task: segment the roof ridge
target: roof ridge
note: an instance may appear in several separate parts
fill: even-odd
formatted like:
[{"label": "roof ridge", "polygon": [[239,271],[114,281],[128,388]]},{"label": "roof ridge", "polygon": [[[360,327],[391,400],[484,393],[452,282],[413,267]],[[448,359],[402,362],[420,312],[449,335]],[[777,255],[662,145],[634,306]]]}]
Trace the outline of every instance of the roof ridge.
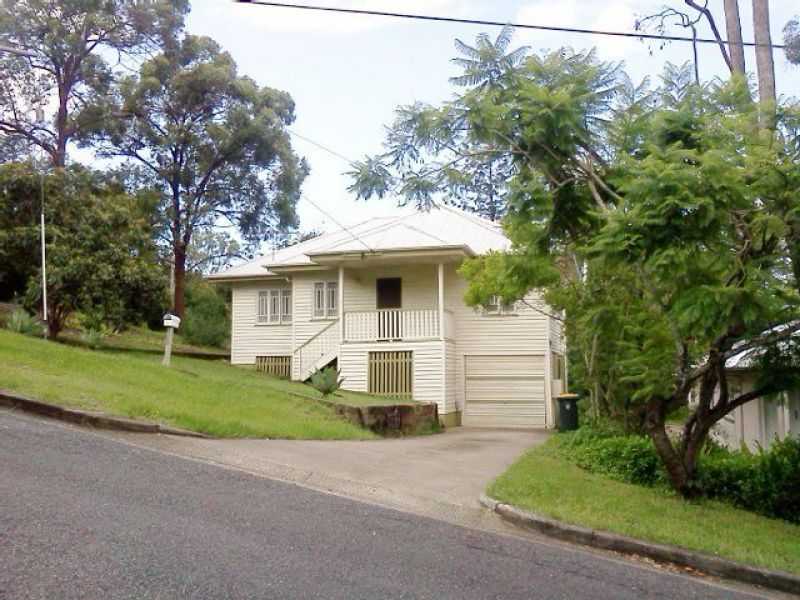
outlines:
[{"label": "roof ridge", "polygon": [[436,205],[474,222],[476,224],[498,235],[503,235],[502,231],[497,231],[502,227],[499,223],[485,218],[455,206],[444,203],[441,205]]},{"label": "roof ridge", "polygon": [[[298,254],[307,254],[301,250],[313,242],[321,242],[325,238],[341,234],[349,234],[351,238],[361,241],[358,235],[354,234],[351,230],[367,224],[373,221],[381,221],[392,220],[396,217],[379,217],[375,216],[345,227],[340,226],[338,230],[323,233],[310,239],[279,249],[278,251],[293,249],[295,253],[289,256],[295,256]],[[362,232],[358,233],[362,235],[371,232],[381,226],[383,223],[376,223],[374,227],[369,228]],[[343,240],[334,244],[343,243],[348,240]],[[268,257],[265,253],[264,258]]]},{"label": "roof ridge", "polygon": [[[375,218],[388,221],[380,224],[376,224],[376,226],[359,233],[359,236],[353,236],[360,242],[366,246],[365,242],[360,239],[361,235],[366,236],[382,232],[402,222],[405,218],[405,216],[400,216],[394,217],[381,217]],[[331,249],[346,243],[350,240],[345,240],[337,242],[326,249]]]}]

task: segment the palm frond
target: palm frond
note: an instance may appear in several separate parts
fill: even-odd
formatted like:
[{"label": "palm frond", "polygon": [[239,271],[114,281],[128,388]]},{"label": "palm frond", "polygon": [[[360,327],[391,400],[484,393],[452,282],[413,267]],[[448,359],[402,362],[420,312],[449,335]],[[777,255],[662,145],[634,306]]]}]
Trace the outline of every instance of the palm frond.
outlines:
[{"label": "palm frond", "polygon": [[459,39],[455,39],[454,44],[457,50],[464,55],[470,58],[475,59],[479,58],[479,52],[477,48],[470,46]]},{"label": "palm frond", "polygon": [[508,24],[503,27],[495,41],[493,45],[496,50],[501,53],[504,52],[509,45],[513,37],[514,33],[514,26]]},{"label": "palm frond", "polygon": [[519,64],[526,56],[530,50],[530,46],[522,46],[517,48],[505,56],[505,61],[511,66],[515,66]]}]

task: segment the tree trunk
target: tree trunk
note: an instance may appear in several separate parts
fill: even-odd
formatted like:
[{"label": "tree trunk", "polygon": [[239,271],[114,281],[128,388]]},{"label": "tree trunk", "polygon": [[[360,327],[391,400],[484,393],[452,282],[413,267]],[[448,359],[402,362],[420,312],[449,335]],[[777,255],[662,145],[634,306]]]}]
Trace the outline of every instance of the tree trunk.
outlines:
[{"label": "tree trunk", "polygon": [[67,145],[69,136],[68,131],[68,101],[69,97],[67,89],[64,85],[59,84],[59,105],[56,117],[55,128],[56,138],[52,153],[51,153],[54,168],[65,168],[66,160]]},{"label": "tree trunk", "polygon": [[789,248],[789,254],[792,264],[792,270],[795,288],[800,292],[800,218],[798,218],[795,223],[794,219],[789,225],[789,231],[786,242]]},{"label": "tree trunk", "polygon": [[724,9],[726,25],[726,33],[728,41],[728,49],[730,57],[731,73],[734,74],[744,75],[746,71],[744,49],[742,43],[742,39],[741,24],[739,12],[738,0],[724,0]]},{"label": "tree trunk", "polygon": [[48,317],[46,331],[45,335],[47,339],[55,341],[60,333],[63,329],[67,315],[58,309],[54,304],[47,303],[51,305],[48,308]]},{"label": "tree trunk", "polygon": [[689,478],[683,462],[681,461],[666,432],[664,417],[660,415],[661,407],[648,406],[646,414],[646,429],[664,466],[671,486],[679,492],[685,488]]},{"label": "tree trunk", "polygon": [[186,245],[179,244],[174,247],[174,300],[173,313],[182,318],[185,310],[185,280],[186,258]]},{"label": "tree trunk", "polygon": [[705,435],[692,436],[687,445],[678,449],[674,447],[666,431],[666,407],[671,403],[660,399],[653,402],[646,407],[645,420],[646,429],[665,468],[670,485],[685,498],[695,498],[699,495],[700,491],[695,482],[696,466],[696,460],[705,438]]},{"label": "tree trunk", "polygon": [[754,39],[756,44],[756,58],[759,87],[759,99],[761,104],[770,104],[775,102],[776,98],[775,77],[771,37],[768,0],[753,0]]}]

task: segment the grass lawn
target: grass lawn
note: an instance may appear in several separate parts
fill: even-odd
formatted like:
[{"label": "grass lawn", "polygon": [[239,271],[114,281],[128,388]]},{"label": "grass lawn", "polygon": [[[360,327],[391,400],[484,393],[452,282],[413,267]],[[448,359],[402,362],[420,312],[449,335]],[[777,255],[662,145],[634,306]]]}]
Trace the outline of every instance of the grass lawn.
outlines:
[{"label": "grass lawn", "polygon": [[549,455],[548,448],[557,442],[557,437],[520,458],[502,475],[492,482],[487,491],[491,497],[532,511],[538,514],[580,525],[628,535],[795,573],[800,573],[800,527],[783,521],[773,520],[714,501],[688,502],[663,489],[651,488],[617,482],[595,474],[591,474],[568,462]]},{"label": "grass lawn", "polygon": [[[327,399],[332,402],[353,406],[388,405],[409,403],[412,401],[400,400],[395,398],[380,396],[375,396],[364,393],[340,389]],[[315,398],[322,398],[322,395],[310,385],[299,382],[284,380],[272,377],[263,373],[258,373],[259,376],[270,381],[270,385],[274,386],[275,388]],[[255,372],[254,369],[246,367],[236,367],[242,370],[249,370]]]},{"label": "grass lawn", "polygon": [[170,369],[160,365],[160,356],[144,352],[95,351],[46,341],[0,330],[0,388],[68,406],[150,420],[223,437],[260,437],[298,439],[375,439],[376,435],[336,417],[330,409],[318,403],[290,396],[286,391],[300,391],[308,396],[317,393],[303,384],[280,381],[253,370],[234,367],[224,362],[174,356]]},{"label": "grass lawn", "polygon": [[[165,332],[150,330],[144,327],[132,327],[116,334],[109,334],[103,341],[104,347],[111,349],[134,350],[149,351],[163,353],[165,338]],[[183,340],[180,334],[176,332],[173,341],[173,350],[180,351],[187,351],[227,356],[230,351],[226,348],[218,348],[194,345]],[[66,330],[58,337],[81,345],[81,336],[79,331]]]}]

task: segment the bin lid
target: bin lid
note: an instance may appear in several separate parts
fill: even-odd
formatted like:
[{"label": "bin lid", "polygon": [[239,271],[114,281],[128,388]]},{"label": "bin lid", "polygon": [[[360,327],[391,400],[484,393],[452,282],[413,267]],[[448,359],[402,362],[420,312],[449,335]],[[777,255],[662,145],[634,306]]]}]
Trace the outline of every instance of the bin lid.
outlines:
[{"label": "bin lid", "polygon": [[556,396],[557,401],[558,400],[576,400],[580,398],[580,395],[576,393],[563,393]]}]

